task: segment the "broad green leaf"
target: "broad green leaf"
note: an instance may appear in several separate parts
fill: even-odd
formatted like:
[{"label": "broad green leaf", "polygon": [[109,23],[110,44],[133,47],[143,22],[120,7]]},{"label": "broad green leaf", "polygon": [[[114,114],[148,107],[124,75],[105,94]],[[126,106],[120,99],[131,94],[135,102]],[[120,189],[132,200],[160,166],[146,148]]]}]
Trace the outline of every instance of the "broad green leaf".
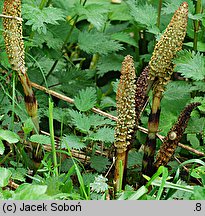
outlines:
[{"label": "broad green leaf", "polygon": [[177,54],[177,58],[175,58],[173,62],[176,64],[174,71],[181,73],[184,77],[189,78],[196,81],[203,80],[204,80],[205,74],[205,61],[203,54],[192,52],[186,50],[182,50]]},{"label": "broad green leaf", "polygon": [[202,133],[204,129],[205,123],[205,118],[191,117],[191,119],[190,119],[187,127],[185,132],[189,134],[189,133],[192,134]]},{"label": "broad green leaf", "polygon": [[118,71],[120,72],[122,66],[122,62],[124,58],[122,55],[116,54],[108,54],[110,55],[102,56],[101,56],[97,65],[97,75],[98,73],[99,77],[101,77],[108,72]]},{"label": "broad green leaf", "polygon": [[135,47],[138,47],[138,45],[136,41],[127,33],[123,32],[118,32],[113,34],[112,34],[111,38],[114,40],[120,41],[121,42],[126,43]]},{"label": "broad green leaf", "polygon": [[100,128],[96,131],[98,132],[92,133],[89,137],[89,139],[100,141],[107,142],[112,142],[110,143],[114,142],[114,129],[107,127],[102,127],[104,128]]},{"label": "broad green leaf", "polygon": [[87,87],[87,88],[80,91],[78,95],[74,98],[74,103],[77,109],[81,111],[87,111],[92,108],[93,108],[96,103],[97,96],[95,88],[89,87]]},{"label": "broad green leaf", "polygon": [[[166,0],[164,4],[165,7],[162,8],[162,12],[165,14],[169,14],[173,13],[179,8],[180,4],[184,2],[184,0]],[[189,7],[189,11],[190,13],[194,13],[195,11],[195,7],[192,0],[186,0],[187,4],[188,2]]]},{"label": "broad green leaf", "polygon": [[[205,43],[200,41],[197,41],[197,51],[201,52],[205,52]],[[193,42],[186,42],[188,43],[185,43],[183,44],[189,47],[193,48]]]},{"label": "broad green leaf", "polygon": [[100,31],[104,26],[107,20],[107,15],[109,11],[107,5],[108,4],[95,3],[89,4],[84,6],[78,3],[76,3],[75,8],[76,13],[80,16],[85,15],[85,17],[92,25],[96,27],[96,29]]},{"label": "broad green leaf", "polygon": [[31,118],[28,118],[24,123],[22,128],[25,134],[28,134],[33,130],[34,126],[34,125]]},{"label": "broad green leaf", "polygon": [[1,139],[0,141],[0,155],[4,155],[3,154],[5,150],[5,147]]},{"label": "broad green leaf", "polygon": [[72,135],[65,135],[67,136],[63,137],[62,142],[62,148],[66,148],[69,147],[71,149],[75,149],[80,150],[86,147],[86,146],[82,141],[81,143],[81,139],[75,135],[71,134]]},{"label": "broad green leaf", "polygon": [[13,197],[14,200],[44,200],[53,199],[47,195],[46,194],[47,186],[45,185],[34,185],[26,183],[20,185],[16,190]]},{"label": "broad green leaf", "polygon": [[132,16],[130,14],[128,6],[125,1],[122,1],[121,4],[110,4],[109,6],[110,10],[109,19],[112,21],[127,21],[132,20]]},{"label": "broad green leaf", "polygon": [[28,171],[24,168],[19,168],[13,169],[15,168],[9,168],[9,169],[12,173],[12,179],[15,180],[23,182],[25,182],[26,179],[25,179],[27,172]]},{"label": "broad green leaf", "polygon": [[35,134],[31,136],[30,139],[31,142],[34,142],[42,144],[50,144],[51,142],[51,140],[49,136],[37,134]]},{"label": "broad green leaf", "polygon": [[205,200],[205,188],[201,186],[194,186],[193,194],[192,195],[191,200]]},{"label": "broad green leaf", "polygon": [[127,2],[129,6],[130,12],[130,13],[133,17],[135,21],[141,24],[146,26],[147,27],[154,26],[156,24],[157,20],[157,9],[150,4],[136,4],[136,1],[130,0],[127,1]]},{"label": "broad green leaf", "polygon": [[109,36],[104,34],[105,33],[97,32],[92,32],[94,31],[88,32],[84,31],[79,34],[78,41],[80,49],[81,49],[89,54],[93,54],[98,53],[101,55],[106,55],[113,52],[122,50],[123,49],[122,45],[118,42],[114,40],[112,40]]},{"label": "broad green leaf", "polygon": [[95,155],[91,157],[91,168],[93,168],[98,172],[100,173],[101,172],[105,171],[110,164],[109,160],[108,159],[108,158],[101,156],[95,156]]},{"label": "broad green leaf", "polygon": [[141,168],[143,156],[143,153],[142,152],[138,152],[133,150],[130,150],[128,154],[128,162],[127,166],[128,168],[132,168],[133,166],[138,168],[140,170]]},{"label": "broad green leaf", "polygon": [[0,167],[0,187],[4,187],[8,185],[9,180],[12,174],[10,170],[2,167]]},{"label": "broad green leaf", "polygon": [[132,193],[132,195],[127,199],[130,200],[137,200],[141,197],[148,192],[148,190],[145,186],[141,186],[136,192]]},{"label": "broad green leaf", "polygon": [[167,133],[175,122],[176,122],[179,115],[191,98],[190,91],[191,93],[191,85],[184,81],[174,81],[176,82],[171,82],[168,84],[165,92],[161,102],[160,125],[159,123],[160,130],[162,130],[162,134],[166,136]]},{"label": "broad green leaf", "polygon": [[8,130],[4,130],[0,129],[0,139],[6,140],[8,143],[15,143],[19,142],[20,139],[18,135],[17,134],[13,132]]},{"label": "broad green leaf", "polygon": [[191,144],[194,149],[197,149],[200,145],[199,139],[197,138],[196,134],[187,134],[187,139]]},{"label": "broad green leaf", "polygon": [[195,178],[200,178],[202,177],[200,176],[205,174],[205,166],[200,166],[196,168],[191,171],[191,176]]},{"label": "broad green leaf", "polygon": [[113,127],[115,124],[116,123],[112,120],[96,114],[92,114],[90,115],[89,116],[89,117],[91,124],[94,128],[96,128],[100,126],[112,125]]},{"label": "broad green leaf", "polygon": [[86,133],[90,132],[91,122],[88,116],[87,116],[83,113],[77,112],[79,111],[71,110],[70,109],[69,113],[72,119],[72,123],[81,131],[84,133]]},{"label": "broad green leaf", "polygon": [[41,10],[37,5],[36,7],[32,5],[27,4],[23,4],[22,9],[23,14],[23,18],[27,20],[26,25],[31,25],[33,31],[37,31],[40,35],[42,33],[46,34],[47,32],[47,24],[52,24],[57,25],[59,20],[64,20],[64,14],[62,10],[58,8],[50,7],[45,7]]}]

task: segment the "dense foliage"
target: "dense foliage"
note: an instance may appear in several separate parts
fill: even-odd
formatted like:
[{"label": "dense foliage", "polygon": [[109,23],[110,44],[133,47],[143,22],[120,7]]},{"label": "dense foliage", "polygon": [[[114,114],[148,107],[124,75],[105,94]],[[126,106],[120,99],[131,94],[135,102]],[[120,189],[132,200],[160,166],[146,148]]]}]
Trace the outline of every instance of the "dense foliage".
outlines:
[{"label": "dense foliage", "polygon": [[[40,121],[40,133],[33,134],[34,125],[26,110],[23,90],[16,74],[11,68],[6,52],[3,36],[3,26],[0,22],[0,119],[1,123],[0,134],[0,199],[117,199],[121,200],[134,199],[204,199],[205,171],[204,153],[205,115],[205,58],[203,54],[205,50],[205,40],[204,33],[205,25],[204,2],[188,0],[189,10],[187,32],[183,45],[183,50],[177,53],[177,57],[173,61],[175,72],[163,93],[159,126],[159,136],[165,136],[176,121],[180,113],[186,105],[192,102],[201,102],[200,106],[192,112],[190,121],[180,142],[196,151],[190,151],[186,148],[178,147],[172,160],[167,167],[160,167],[153,177],[144,176],[148,183],[138,187],[143,155],[143,145],[146,139],[146,134],[143,128],[147,128],[148,118],[151,108],[151,103],[147,105],[142,114],[139,123],[142,129],[136,132],[136,138],[128,156],[128,165],[126,187],[114,195],[113,188],[114,144],[114,135],[116,111],[116,93],[123,59],[127,55],[133,56],[138,77],[150,60],[155,45],[168,24],[174,12],[184,0],[149,0],[145,1],[137,0],[125,0],[116,5],[109,0],[22,0],[23,35],[25,50],[25,61],[28,69],[27,73],[32,82],[45,87],[40,90],[33,88],[38,102],[38,114]],[[40,158],[36,155],[39,145],[43,146]],[[161,144],[161,140],[157,139],[157,151]],[[68,103],[66,96],[73,99]],[[1,12],[3,7],[3,0],[0,4]],[[46,93],[45,88],[53,91]],[[56,96],[56,91],[62,97]],[[52,149],[56,145],[56,152]],[[152,97],[151,91],[148,97]]]}]

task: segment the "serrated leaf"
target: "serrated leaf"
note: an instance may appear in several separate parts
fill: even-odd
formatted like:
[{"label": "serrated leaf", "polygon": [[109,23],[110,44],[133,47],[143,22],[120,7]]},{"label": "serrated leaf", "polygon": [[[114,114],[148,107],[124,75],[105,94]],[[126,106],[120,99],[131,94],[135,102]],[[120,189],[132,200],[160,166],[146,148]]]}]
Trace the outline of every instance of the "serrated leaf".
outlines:
[{"label": "serrated leaf", "polygon": [[198,133],[202,133],[204,129],[205,123],[205,118],[201,117],[202,118],[195,117],[191,117],[189,121],[185,132],[189,134]]},{"label": "serrated leaf", "polygon": [[82,174],[83,180],[85,185],[90,185],[91,182],[92,184],[95,180],[95,177],[97,177],[97,173],[92,174],[94,173],[84,173]]},{"label": "serrated leaf", "polygon": [[94,26],[96,27],[96,29],[100,31],[104,26],[107,20],[107,14],[109,11],[106,5],[107,4],[96,3],[92,3],[84,6],[80,4],[77,3],[75,6],[75,10],[78,15],[80,16],[85,15],[86,19]]},{"label": "serrated leaf", "polygon": [[[197,41],[197,51],[201,52],[205,52],[205,43],[200,41]],[[193,42],[186,42],[188,43],[184,43],[184,45],[189,46],[187,47],[193,48]]]},{"label": "serrated leaf", "polygon": [[81,139],[78,137],[72,134],[70,135],[65,135],[67,136],[63,137],[62,142],[62,148],[66,148],[66,150],[68,146],[71,149],[75,149],[80,150],[84,148],[85,147],[87,146],[82,142],[81,143]]},{"label": "serrated leaf", "polygon": [[111,165],[110,164],[109,160],[108,159],[108,158],[101,156],[95,156],[95,155],[91,157],[91,168],[93,168],[98,172],[102,172],[106,170],[107,166]]},{"label": "serrated leaf", "polygon": [[122,55],[112,54],[110,54],[106,56],[102,56],[99,60],[97,67],[97,75],[98,73],[99,77],[101,77],[108,72],[113,71],[120,71],[122,66],[122,62],[124,58]]},{"label": "serrated leaf", "polygon": [[94,182],[90,184],[91,188],[91,190],[96,192],[99,193],[104,192],[108,190],[108,184],[106,182],[109,180],[101,175],[100,175],[96,177],[95,178]]},{"label": "serrated leaf", "polygon": [[189,78],[190,78],[196,81],[203,80],[205,76],[205,67],[204,56],[198,52],[199,53],[191,52],[190,52],[186,50],[182,50],[177,54],[177,58],[175,58],[173,62],[176,64],[174,71],[177,72],[181,73],[184,77]]},{"label": "serrated leaf", "polygon": [[1,175],[0,182],[0,187],[6,187],[4,186],[8,185],[9,180],[12,174],[10,170],[2,167],[0,167],[0,177]]},{"label": "serrated leaf", "polygon": [[31,142],[34,142],[42,144],[50,144],[51,142],[51,140],[49,136],[39,134],[35,134],[31,136],[30,139]]},{"label": "serrated leaf", "polygon": [[19,142],[20,139],[18,135],[17,134],[13,132],[8,130],[4,130],[0,129],[0,139],[6,140],[8,143],[15,143]]},{"label": "serrated leaf", "polygon": [[177,118],[187,103],[190,101],[191,97],[190,93],[191,91],[191,85],[184,81],[176,81],[174,82],[170,82],[167,86],[166,90],[162,99],[161,104],[160,122],[159,127],[162,132],[163,136],[164,134],[165,136],[172,126],[177,120]]},{"label": "serrated leaf", "polygon": [[121,4],[109,4],[109,7],[111,11],[109,15],[109,19],[112,21],[128,21],[132,20],[132,18],[130,14],[128,6],[125,1],[122,1]]},{"label": "serrated leaf", "polygon": [[28,118],[24,123],[22,128],[25,134],[28,134],[33,130],[34,126],[33,122],[32,122],[31,118]]},{"label": "serrated leaf", "polygon": [[98,126],[111,125],[115,125],[115,122],[110,119],[104,117],[99,115],[93,114],[91,115],[89,115],[89,117],[91,124],[94,128],[97,128]]},{"label": "serrated leaf", "polygon": [[29,20],[24,24],[29,25],[31,25],[33,31],[37,31],[40,35],[42,33],[46,34],[47,32],[47,24],[52,24],[57,25],[59,20],[64,20],[64,14],[62,10],[58,8],[50,7],[44,7],[42,10],[37,6],[27,4],[23,4],[22,8],[23,16],[24,19]]},{"label": "serrated leaf", "polygon": [[126,43],[135,47],[138,47],[138,45],[136,41],[127,33],[123,32],[118,32],[113,34],[112,33],[111,37],[113,40],[117,40],[121,42]]},{"label": "serrated leaf", "polygon": [[[162,9],[162,13],[165,14],[170,14],[175,12],[178,8],[180,4],[184,2],[184,0],[177,0],[173,1],[171,0],[166,0],[165,4],[164,2],[164,7]],[[189,8],[189,10],[192,14],[195,10],[195,7],[192,0],[186,0],[187,4],[188,2]]]},{"label": "serrated leaf", "polygon": [[133,151],[129,151],[128,158],[128,163],[127,167],[130,168],[132,168],[134,166],[136,167],[137,166],[139,170],[141,167],[143,157],[143,153],[141,152]]},{"label": "serrated leaf", "polygon": [[89,54],[93,54],[98,53],[101,55],[106,55],[113,52],[118,51],[123,49],[122,45],[118,42],[113,40],[107,35],[103,34],[105,33],[97,32],[88,32],[84,31],[84,32],[79,33],[78,41],[80,49],[81,49]]},{"label": "serrated leaf", "polygon": [[84,133],[88,133],[90,131],[91,123],[89,117],[84,114],[74,110],[70,110],[69,113],[72,119],[72,123],[82,132]]},{"label": "serrated leaf", "polygon": [[147,4],[142,5],[136,4],[136,1],[130,0],[126,3],[128,3],[130,9],[130,13],[133,17],[135,21],[141,24],[147,26],[145,27],[150,27],[155,25],[157,21],[157,9],[153,7],[153,6],[146,3]]},{"label": "serrated leaf", "polygon": [[187,134],[187,139],[191,144],[191,146],[195,149],[197,149],[200,145],[200,143],[196,135],[197,134]]},{"label": "serrated leaf", "polygon": [[66,70],[61,70],[55,75],[58,79],[60,83],[62,83],[60,90],[68,94],[68,95],[73,97],[76,96],[76,92],[77,92],[87,87],[89,87],[93,84],[87,75],[87,71],[83,71],[74,67],[70,67]]},{"label": "serrated leaf", "polygon": [[4,155],[3,154],[5,150],[5,147],[1,139],[0,141],[0,155]]},{"label": "serrated leaf", "polygon": [[96,140],[96,141],[111,142],[111,143],[114,142],[114,129],[112,128],[106,127],[102,127],[104,128],[100,128],[96,131],[98,132],[92,133],[89,137],[89,139]]},{"label": "serrated leaf", "polygon": [[87,111],[92,108],[93,108],[96,103],[96,101],[97,97],[95,88],[90,87],[86,87],[88,88],[81,90],[77,96],[75,96],[74,101],[74,103],[77,109],[81,111]]}]

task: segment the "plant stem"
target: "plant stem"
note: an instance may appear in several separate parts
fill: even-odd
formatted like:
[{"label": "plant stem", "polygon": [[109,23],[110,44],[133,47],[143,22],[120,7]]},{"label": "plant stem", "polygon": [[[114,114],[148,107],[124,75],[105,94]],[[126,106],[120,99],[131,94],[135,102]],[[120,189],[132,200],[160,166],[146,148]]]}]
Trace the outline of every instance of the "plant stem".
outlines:
[{"label": "plant stem", "polygon": [[156,139],[158,130],[160,111],[160,103],[162,96],[162,91],[156,91],[154,94],[153,98],[152,107],[151,113],[149,117],[148,128],[148,134],[146,143],[144,151],[143,164],[142,170],[143,174],[150,176],[155,172],[155,170],[153,166],[154,160],[154,156],[156,148]]},{"label": "plant stem", "polygon": [[162,0],[159,0],[158,9],[158,13],[157,22],[157,26],[159,29],[160,25],[161,11],[162,5]]},{"label": "plant stem", "polygon": [[114,183],[115,193],[117,193],[121,192],[122,188],[123,179],[123,175],[125,178],[124,171],[126,166],[125,162],[126,164],[127,158],[126,160],[127,156],[127,153],[125,152],[121,153],[119,153],[118,152],[116,161],[114,177],[115,181]]},{"label": "plant stem", "polygon": [[54,132],[53,121],[53,101],[52,103],[50,97],[49,99],[49,126],[50,134],[51,144],[53,157],[54,167],[54,172],[55,176],[58,176],[57,158],[55,146]]},{"label": "plant stem", "polygon": [[[198,34],[200,23],[200,21],[198,20],[194,20],[194,35],[193,48],[195,52],[197,50]],[[197,0],[195,13],[197,14],[201,13],[202,9],[202,2],[201,0]]]},{"label": "plant stem", "polygon": [[12,77],[12,109],[11,124],[11,130],[14,131],[14,122],[15,108],[15,83],[16,79],[15,81],[16,76],[14,75],[16,75],[15,72],[13,72]]},{"label": "plant stem", "polygon": [[46,4],[47,0],[41,0],[41,2],[39,6],[39,9],[42,10]]}]

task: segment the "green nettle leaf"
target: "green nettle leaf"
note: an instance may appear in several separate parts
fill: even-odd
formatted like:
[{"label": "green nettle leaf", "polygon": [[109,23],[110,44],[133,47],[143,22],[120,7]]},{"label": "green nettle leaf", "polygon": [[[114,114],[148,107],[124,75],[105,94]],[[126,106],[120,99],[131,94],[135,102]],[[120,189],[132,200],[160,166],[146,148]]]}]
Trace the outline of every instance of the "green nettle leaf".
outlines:
[{"label": "green nettle leaf", "polygon": [[146,3],[147,4],[143,5],[136,4],[136,2],[132,0],[130,0],[126,3],[128,3],[130,9],[130,13],[133,17],[135,21],[141,24],[147,26],[145,27],[150,27],[155,25],[157,21],[157,9],[153,7],[153,6]]},{"label": "green nettle leaf", "polygon": [[128,168],[137,167],[140,171],[142,162],[143,157],[143,153],[142,152],[132,151],[133,150],[129,151],[128,158],[128,162],[127,166]]},{"label": "green nettle leaf", "polygon": [[86,133],[90,132],[91,123],[89,117],[84,114],[74,110],[70,110],[69,113],[72,119],[72,122],[81,132]]},{"label": "green nettle leaf", "polygon": [[0,129],[0,139],[6,140],[8,143],[15,143],[19,142],[20,138],[17,134],[13,132],[8,130],[4,130]]},{"label": "green nettle leaf", "polygon": [[0,141],[0,155],[4,155],[3,154],[5,150],[5,147],[1,139]]},{"label": "green nettle leaf", "polygon": [[196,134],[187,134],[187,139],[191,144],[194,149],[197,149],[200,145],[199,139],[197,138]]},{"label": "green nettle leaf", "polygon": [[190,132],[190,134],[197,133],[202,133],[204,129],[205,125],[205,118],[191,117],[191,119],[190,119],[185,132],[189,134]]},{"label": "green nettle leaf", "polygon": [[109,180],[101,175],[100,175],[96,177],[95,178],[94,182],[90,184],[91,190],[96,192],[99,193],[104,192],[108,190],[108,184],[106,182]]},{"label": "green nettle leaf", "polygon": [[122,55],[114,54],[110,54],[106,56],[101,56],[98,63],[97,68],[97,75],[98,73],[99,77],[101,77],[108,72],[113,71],[120,71],[122,66],[122,62],[124,58]]},{"label": "green nettle leaf", "polygon": [[96,103],[97,96],[95,88],[90,87],[86,87],[88,88],[81,90],[77,96],[75,96],[74,101],[74,103],[77,109],[81,111],[87,111],[92,108],[93,108]]},{"label": "green nettle leaf", "polygon": [[97,172],[101,172],[105,171],[110,164],[110,163],[108,159],[108,158],[101,156],[95,156],[95,155],[91,157],[91,168],[94,168]]},{"label": "green nettle leaf", "polygon": [[78,41],[80,49],[81,49],[89,54],[93,54],[98,53],[102,55],[106,55],[110,53],[118,51],[123,49],[123,47],[120,43],[116,41],[111,39],[110,36],[103,34],[105,33],[97,32],[88,32],[84,31],[84,32],[79,33]]},{"label": "green nettle leaf", "polygon": [[175,122],[177,119],[177,117],[183,109],[188,102],[190,101],[191,97],[190,93],[191,91],[191,85],[184,81],[174,81],[176,82],[172,82],[168,83],[167,87],[161,102],[161,108],[162,106],[160,117],[160,122],[159,126],[162,131],[162,135],[166,135],[169,130]]},{"label": "green nettle leaf", "polygon": [[91,125],[95,128],[97,128],[99,126],[111,125],[114,126],[116,124],[115,121],[112,120],[96,114],[93,114],[89,115],[89,118],[91,122]]},{"label": "green nettle leaf", "polygon": [[112,34],[111,38],[114,40],[117,40],[121,42],[126,43],[132,46],[137,47],[138,47],[138,45],[135,39],[131,37],[128,33],[124,32],[118,32],[113,34]]},{"label": "green nettle leaf", "polygon": [[34,126],[34,125],[31,118],[28,118],[24,123],[22,128],[25,134],[28,134],[33,130]]},{"label": "green nettle leaf", "polygon": [[66,150],[69,146],[70,149],[75,149],[80,150],[86,147],[86,146],[82,141],[81,143],[81,139],[78,137],[72,134],[70,135],[65,135],[67,136],[63,137],[62,142],[62,148],[66,148]]},{"label": "green nettle leaf", "polygon": [[[174,0],[176,1],[170,0],[166,0],[166,3],[164,3],[165,8],[164,6],[162,9],[163,14],[171,14],[175,12],[178,8],[180,4],[184,2],[184,0]],[[192,0],[186,0],[186,2],[187,2],[189,6],[189,10],[191,13],[195,12],[195,7]]]},{"label": "green nettle leaf", "polygon": [[12,174],[10,170],[5,168],[0,167],[0,177],[1,175],[0,180],[0,187],[6,187],[4,186],[8,185],[9,180]]},{"label": "green nettle leaf", "polygon": [[45,135],[37,134],[35,134],[31,136],[30,139],[31,142],[34,142],[42,144],[50,144],[51,142],[50,137]]},{"label": "green nettle leaf", "polygon": [[119,79],[116,79],[118,80],[114,81],[111,83],[113,87],[113,90],[116,94],[118,86],[119,83]]},{"label": "green nettle leaf", "polygon": [[96,27],[97,30],[101,30],[104,26],[107,20],[107,15],[109,11],[109,9],[105,7],[108,5],[103,3],[101,5],[100,3],[98,4],[96,3],[87,5],[85,6],[82,5],[77,3],[75,6],[75,10],[78,15],[80,16],[85,15],[85,17],[92,25]]},{"label": "green nettle leaf", "polygon": [[186,50],[182,50],[177,54],[177,58],[173,61],[176,65],[174,69],[174,71],[181,73],[184,77],[193,79],[194,81],[204,80],[205,74],[205,65],[204,58],[203,54],[192,52]]},{"label": "green nettle leaf", "polygon": [[106,127],[102,127],[104,128],[100,128],[96,131],[98,132],[93,133],[89,136],[89,140],[90,139],[98,141],[109,142],[113,143],[114,141],[114,129],[112,128]]},{"label": "green nettle leaf", "polygon": [[23,4],[22,8],[23,16],[24,19],[29,20],[24,24],[29,25],[31,25],[33,31],[37,31],[40,35],[42,33],[46,34],[47,32],[47,28],[46,24],[50,24],[57,25],[59,20],[64,20],[65,15],[61,9],[52,7],[44,7],[42,10],[37,6],[27,4]]}]

